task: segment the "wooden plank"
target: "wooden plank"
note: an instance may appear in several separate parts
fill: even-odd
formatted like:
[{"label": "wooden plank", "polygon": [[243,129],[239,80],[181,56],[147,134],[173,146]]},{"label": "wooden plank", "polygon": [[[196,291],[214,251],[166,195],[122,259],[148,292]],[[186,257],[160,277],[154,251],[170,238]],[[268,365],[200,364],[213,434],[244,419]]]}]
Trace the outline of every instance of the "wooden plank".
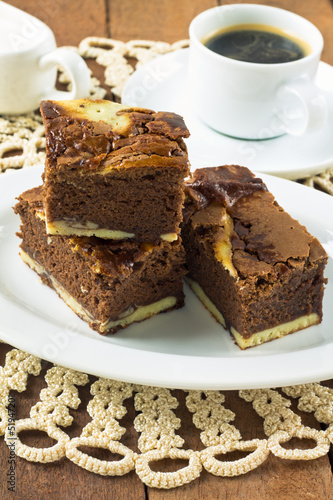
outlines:
[{"label": "wooden plank", "polygon": [[58,46],[69,45],[78,45],[82,39],[88,36],[99,36],[104,37],[108,35],[107,28],[107,23],[106,8],[104,0],[73,0],[44,0],[40,1],[32,0],[11,0],[6,2],[18,8],[19,8],[43,21],[51,28],[55,35]]},{"label": "wooden plank", "polygon": [[134,2],[130,0],[121,1],[113,0],[107,0],[109,7],[109,13],[110,31],[112,38],[119,39],[125,41],[134,39],[157,40],[171,42],[188,38],[188,27],[191,20],[202,11],[217,5],[217,1],[211,0],[137,0]]}]

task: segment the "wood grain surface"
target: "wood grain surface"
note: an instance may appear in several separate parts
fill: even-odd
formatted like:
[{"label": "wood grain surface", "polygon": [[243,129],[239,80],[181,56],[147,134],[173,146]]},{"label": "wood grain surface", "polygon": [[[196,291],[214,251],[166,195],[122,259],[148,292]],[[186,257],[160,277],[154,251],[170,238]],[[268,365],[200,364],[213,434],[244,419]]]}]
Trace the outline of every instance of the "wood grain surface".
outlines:
[{"label": "wood grain surface", "polygon": [[[186,486],[168,491],[146,488],[133,472],[122,477],[103,477],[87,472],[65,459],[52,464],[35,464],[17,458],[15,494],[7,490],[7,478],[9,451],[2,438],[0,444],[0,499],[58,499],[165,500],[232,500],[236,499],[267,500],[333,500],[332,473],[329,456],[307,462],[279,460],[271,455],[263,465],[248,474],[234,478],[219,478],[204,472],[199,479]],[[171,42],[188,37],[188,25],[195,14],[222,2],[209,0],[21,0],[10,0],[9,3],[34,15],[48,24],[55,34],[58,45],[77,45],[85,36],[101,36],[124,40],[137,39],[161,40]],[[307,18],[321,30],[326,41],[322,59],[333,65],[333,16],[332,5],[329,0],[259,1],[251,3],[263,3],[286,8]],[[235,424],[245,439],[264,437],[262,421],[249,404],[240,399],[235,391],[226,392],[226,406],[236,413]],[[21,394],[14,393],[17,409],[16,418],[28,417],[30,408],[39,400],[40,390],[46,385],[42,376],[36,377],[30,376],[28,390]],[[182,426],[178,432],[185,440],[185,448],[201,449],[202,445],[184,403],[185,394],[181,391],[174,391],[181,404],[175,413],[182,419]],[[71,436],[78,436],[82,428],[90,419],[85,409],[90,398],[89,387],[79,388],[82,401],[79,409],[70,413],[74,416],[75,423],[68,431]],[[132,401],[127,401],[128,413],[120,423],[128,429],[121,441],[135,451],[138,436],[132,425],[135,416]],[[21,436],[23,442],[36,446],[52,446],[52,440],[42,433],[30,432]],[[312,415],[302,414],[303,424],[320,428]],[[99,450],[88,450],[94,456],[110,460],[114,458],[108,452]],[[183,466],[182,462],[170,464],[166,461],[158,464],[159,470],[174,470],[175,466]],[[9,346],[0,345],[0,360],[2,363]],[[311,442],[302,441],[291,444],[298,447],[311,446]],[[50,363],[43,362],[43,373],[50,367]],[[328,386],[333,387],[333,381],[327,381]],[[292,409],[297,412],[295,404]]]}]

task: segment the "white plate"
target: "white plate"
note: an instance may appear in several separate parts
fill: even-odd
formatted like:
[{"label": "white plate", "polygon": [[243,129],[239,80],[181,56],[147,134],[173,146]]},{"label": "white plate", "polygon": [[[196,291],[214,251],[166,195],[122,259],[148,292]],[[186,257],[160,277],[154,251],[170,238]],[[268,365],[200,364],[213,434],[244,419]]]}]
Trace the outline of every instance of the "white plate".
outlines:
[{"label": "white plate", "polygon": [[[133,325],[113,336],[101,336],[93,331],[60,300],[54,291],[41,283],[35,273],[22,262],[18,254],[19,240],[15,234],[19,227],[19,217],[14,214],[11,207],[15,204],[15,197],[25,190],[39,184],[42,170],[39,166],[16,172],[8,172],[0,176],[0,338],[12,345],[35,355],[64,366],[92,374],[124,381],[174,388],[203,389],[230,389],[272,387],[317,381],[333,377],[333,262],[331,258],[325,275],[330,279],[325,292],[324,307],[324,320],[322,324],[243,352],[234,344],[229,335],[206,311],[194,294],[187,290],[186,308],[165,314],[161,314],[139,324]],[[333,213],[333,197],[295,183],[278,178],[262,175],[269,188],[276,196],[281,205],[308,227],[309,231],[318,237],[333,257],[333,219],[327,215]],[[324,223],[323,218],[331,220]]]},{"label": "white plate", "polygon": [[191,134],[190,138],[186,142],[188,146],[189,157],[193,170],[202,167],[226,164],[240,164],[257,171],[292,179],[297,179],[311,175],[333,166],[333,143],[332,139],[333,121],[333,67],[325,63],[320,62],[317,80],[317,85],[323,90],[328,102],[329,112],[328,122],[321,131],[298,137],[287,135],[278,138],[262,141],[247,141],[232,138],[219,133],[205,125],[195,114],[192,109],[187,75],[188,57],[188,49],[182,49],[153,59],[133,73],[126,83],[122,97],[122,102],[132,106],[139,106],[164,111],[173,111],[183,116]]}]

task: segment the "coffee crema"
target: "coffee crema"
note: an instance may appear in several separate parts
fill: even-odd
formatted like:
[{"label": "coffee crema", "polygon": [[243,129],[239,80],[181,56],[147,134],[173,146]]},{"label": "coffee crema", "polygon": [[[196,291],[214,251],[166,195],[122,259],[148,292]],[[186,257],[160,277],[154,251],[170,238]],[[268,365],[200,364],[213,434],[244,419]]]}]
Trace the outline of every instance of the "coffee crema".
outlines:
[{"label": "coffee crema", "polygon": [[201,40],[204,45],[211,50],[225,57],[245,62],[265,64],[273,64],[291,62],[306,57],[311,51],[311,47],[307,42],[292,35],[276,27],[267,25],[247,24],[243,24],[223,28],[207,35]]}]

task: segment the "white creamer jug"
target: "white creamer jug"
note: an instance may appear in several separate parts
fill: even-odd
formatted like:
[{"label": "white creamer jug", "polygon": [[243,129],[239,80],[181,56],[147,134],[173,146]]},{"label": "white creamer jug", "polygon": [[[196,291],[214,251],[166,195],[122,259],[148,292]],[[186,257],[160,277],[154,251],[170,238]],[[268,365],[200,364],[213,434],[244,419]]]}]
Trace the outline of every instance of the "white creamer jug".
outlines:
[{"label": "white creamer jug", "polygon": [[[0,113],[18,114],[32,111],[38,108],[41,100],[46,99],[53,99],[58,100],[88,97],[89,93],[90,75],[86,64],[80,56],[71,50],[63,48],[56,48],[55,38],[51,29],[38,19],[0,0]],[[71,78],[72,88],[71,92],[62,92],[55,89],[58,65],[64,68]]]}]

